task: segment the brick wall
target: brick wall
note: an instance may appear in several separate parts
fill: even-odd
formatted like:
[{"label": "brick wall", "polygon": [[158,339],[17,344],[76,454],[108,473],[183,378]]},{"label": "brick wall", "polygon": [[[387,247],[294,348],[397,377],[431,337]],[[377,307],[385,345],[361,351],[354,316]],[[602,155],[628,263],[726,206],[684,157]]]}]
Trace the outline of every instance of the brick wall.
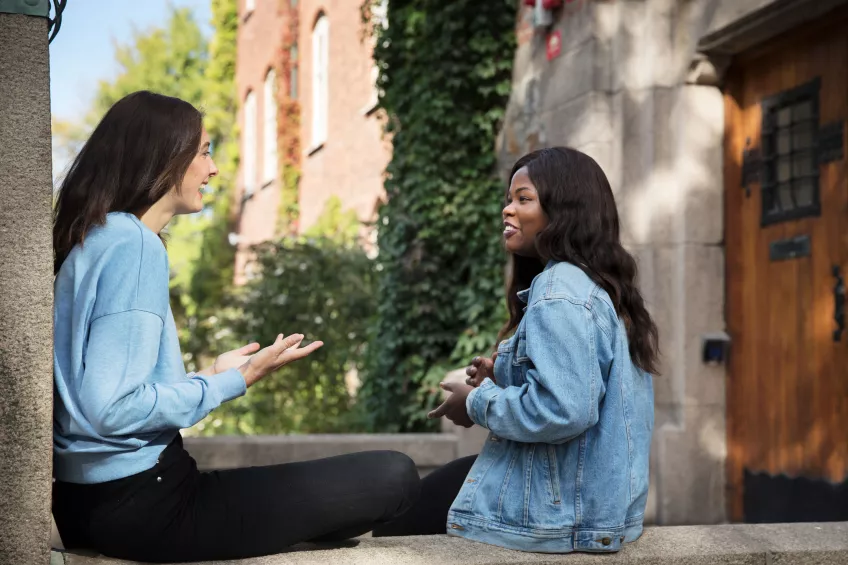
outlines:
[{"label": "brick wall", "polygon": [[[372,111],[375,100],[372,78],[371,44],[361,21],[361,0],[299,0],[297,4],[299,22],[297,78],[297,100],[301,109],[300,139],[303,149],[299,195],[300,219],[297,225],[301,231],[311,226],[320,215],[328,198],[334,195],[340,197],[344,209],[352,209],[363,222],[373,221],[377,204],[383,193],[383,173],[391,154],[391,144],[383,139],[379,114]],[[286,26],[286,0],[256,0],[254,11],[248,15],[244,11],[245,0],[240,0],[240,18],[236,76],[239,99],[242,105],[250,90],[256,97],[257,116],[256,167],[258,177],[254,194],[243,203],[238,224],[239,238],[236,266],[236,281],[243,282],[245,264],[249,258],[245,248],[275,236],[280,199],[279,178],[264,187],[261,181],[264,154],[262,127],[265,111],[263,84],[269,68],[276,67],[283,43]],[[311,147],[313,71],[312,31],[315,23],[322,12],[329,20],[329,51],[328,74],[329,96],[326,142],[319,148]],[[241,161],[237,193],[241,204],[245,186],[244,165]],[[239,124],[242,135],[242,156],[244,152],[244,107],[239,111]],[[285,76],[281,84],[290,84]]]},{"label": "brick wall", "polygon": [[253,12],[245,13],[245,0],[239,0],[239,22],[236,70],[237,95],[240,102],[238,121],[241,133],[240,152],[244,156],[245,148],[244,143],[245,119],[243,105],[248,92],[253,92],[256,98],[257,131],[256,140],[256,168],[255,191],[252,196],[242,204],[246,182],[243,160],[238,175],[237,206],[242,206],[238,223],[239,240],[236,261],[236,279],[241,282],[248,254],[243,250],[251,245],[268,239],[274,236],[280,196],[279,178],[264,186],[262,178],[264,152],[262,126],[266,103],[263,90],[264,80],[269,69],[276,66],[283,39],[285,19],[277,0],[257,0]]},{"label": "brick wall", "polygon": [[[365,37],[360,10],[363,0],[300,0],[299,58],[300,66],[301,139],[305,152],[302,162],[302,178],[300,186],[300,229],[308,228],[319,216],[327,199],[332,195],[339,196],[345,208],[354,209],[362,221],[372,220],[376,203],[383,193],[382,175],[391,153],[391,145],[382,139],[382,126],[377,115],[368,112],[375,102],[372,81],[371,41]],[[322,11],[329,20],[329,103],[327,141],[321,149],[310,148],[312,105],[312,29]]]}]

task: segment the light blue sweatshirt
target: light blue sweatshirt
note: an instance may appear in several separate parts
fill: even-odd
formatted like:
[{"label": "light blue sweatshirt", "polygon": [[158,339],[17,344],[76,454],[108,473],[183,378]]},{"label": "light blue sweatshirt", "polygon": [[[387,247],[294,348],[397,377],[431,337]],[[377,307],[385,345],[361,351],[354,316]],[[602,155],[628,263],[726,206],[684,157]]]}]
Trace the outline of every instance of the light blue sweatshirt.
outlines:
[{"label": "light blue sweatshirt", "polygon": [[132,214],[110,212],[105,225],[93,228],[87,235],[83,245],[74,246],[54,281],[54,475],[57,480],[76,483],[98,483],[122,478],[150,469],[180,429],[193,426],[221,403],[245,394],[245,379],[236,368],[210,377],[185,372],[174,319],[169,304],[169,271],[167,253],[159,237]]}]

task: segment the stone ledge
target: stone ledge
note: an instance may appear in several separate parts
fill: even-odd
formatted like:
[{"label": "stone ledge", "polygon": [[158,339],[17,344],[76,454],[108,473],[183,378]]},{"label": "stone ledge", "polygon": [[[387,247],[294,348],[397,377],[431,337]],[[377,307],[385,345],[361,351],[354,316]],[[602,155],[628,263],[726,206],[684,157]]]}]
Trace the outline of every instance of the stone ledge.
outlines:
[{"label": "stone ledge", "polygon": [[[209,562],[204,565],[321,565],[328,564],[361,565],[592,565],[699,565],[832,565],[848,563],[848,522],[808,524],[693,526],[647,528],[641,540],[618,553],[603,556],[586,554],[552,555],[517,552],[446,536],[432,536],[361,539],[354,548],[323,545],[300,546],[289,552],[272,556],[227,562],[221,561]],[[130,562],[94,556],[53,552],[51,565],[134,565]]]},{"label": "stone ledge", "polygon": [[335,434],[244,436],[184,437],[184,448],[193,456],[201,470],[222,469],[290,463],[371,450],[394,450],[408,455],[420,469],[425,471],[442,465],[456,458],[458,438],[452,434]]}]

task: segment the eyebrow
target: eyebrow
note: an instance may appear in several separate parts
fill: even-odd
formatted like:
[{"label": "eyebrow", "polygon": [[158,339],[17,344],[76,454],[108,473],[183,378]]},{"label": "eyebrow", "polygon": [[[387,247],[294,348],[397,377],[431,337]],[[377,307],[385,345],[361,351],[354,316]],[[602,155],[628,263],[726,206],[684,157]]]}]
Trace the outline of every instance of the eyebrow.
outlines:
[{"label": "eyebrow", "polygon": [[530,187],[520,187],[515,190],[515,194],[518,194],[519,192],[526,191],[530,190]]},{"label": "eyebrow", "polygon": [[206,149],[210,147],[210,143],[209,141],[202,143],[201,149]]}]

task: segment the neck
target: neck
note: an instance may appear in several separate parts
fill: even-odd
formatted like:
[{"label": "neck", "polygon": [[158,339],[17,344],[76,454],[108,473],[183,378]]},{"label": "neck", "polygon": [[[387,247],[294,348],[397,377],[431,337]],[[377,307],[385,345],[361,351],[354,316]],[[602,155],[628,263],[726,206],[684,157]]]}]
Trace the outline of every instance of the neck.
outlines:
[{"label": "neck", "polygon": [[171,220],[175,214],[166,204],[167,196],[156,202],[146,211],[139,216],[139,219],[150,229],[156,233],[159,234]]}]

